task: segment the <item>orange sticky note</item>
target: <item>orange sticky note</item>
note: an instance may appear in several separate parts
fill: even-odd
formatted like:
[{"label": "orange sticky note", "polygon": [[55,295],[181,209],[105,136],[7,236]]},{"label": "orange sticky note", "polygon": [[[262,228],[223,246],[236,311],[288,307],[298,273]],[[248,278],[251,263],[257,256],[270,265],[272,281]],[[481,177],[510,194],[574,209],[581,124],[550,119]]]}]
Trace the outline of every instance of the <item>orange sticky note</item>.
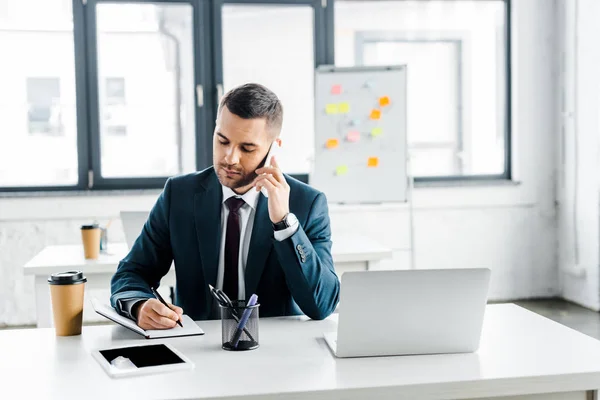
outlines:
[{"label": "orange sticky note", "polygon": [[358,142],[360,139],[360,132],[356,131],[352,131],[347,134],[346,138],[348,142]]},{"label": "orange sticky note", "polygon": [[374,137],[380,136],[383,133],[382,128],[378,127],[377,128],[373,128],[371,131],[371,135]]},{"label": "orange sticky note", "polygon": [[368,159],[367,166],[370,167],[377,167],[379,163],[379,161],[378,157],[369,157]]},{"label": "orange sticky note", "polygon": [[341,175],[345,175],[348,171],[348,166],[346,165],[341,165],[336,168],[336,175],[340,176]]},{"label": "orange sticky note", "polygon": [[380,106],[384,107],[390,104],[390,98],[387,96],[382,96],[384,97],[380,97],[379,102]]},{"label": "orange sticky note", "polygon": [[338,104],[327,104],[325,110],[327,115],[328,114],[337,114],[339,111]]},{"label": "orange sticky note", "polygon": [[370,119],[375,120],[379,120],[381,117],[381,111],[377,109],[373,109],[370,114]]},{"label": "orange sticky note", "polygon": [[337,148],[339,144],[339,140],[335,138],[331,138],[333,139],[328,139],[326,143],[326,148],[331,149]]},{"label": "orange sticky note", "polygon": [[331,89],[331,93],[332,95],[336,95],[341,94],[342,90],[342,85],[336,84],[337,85],[333,85]]},{"label": "orange sticky note", "polygon": [[346,102],[344,103],[340,103],[338,108],[340,113],[348,113],[350,110],[350,104]]}]

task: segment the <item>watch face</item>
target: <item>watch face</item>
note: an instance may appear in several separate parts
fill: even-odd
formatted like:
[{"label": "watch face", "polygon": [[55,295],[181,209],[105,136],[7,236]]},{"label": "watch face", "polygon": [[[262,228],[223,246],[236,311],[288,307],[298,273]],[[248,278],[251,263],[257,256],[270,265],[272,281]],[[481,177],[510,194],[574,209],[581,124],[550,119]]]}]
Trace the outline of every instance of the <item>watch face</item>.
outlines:
[{"label": "watch face", "polygon": [[296,216],[292,213],[289,213],[285,219],[286,225],[289,227],[293,225],[297,220]]},{"label": "watch face", "polygon": [[273,226],[275,230],[283,230],[294,225],[297,221],[297,219],[295,215],[291,213],[290,213],[285,216],[283,220],[277,223],[274,223]]}]

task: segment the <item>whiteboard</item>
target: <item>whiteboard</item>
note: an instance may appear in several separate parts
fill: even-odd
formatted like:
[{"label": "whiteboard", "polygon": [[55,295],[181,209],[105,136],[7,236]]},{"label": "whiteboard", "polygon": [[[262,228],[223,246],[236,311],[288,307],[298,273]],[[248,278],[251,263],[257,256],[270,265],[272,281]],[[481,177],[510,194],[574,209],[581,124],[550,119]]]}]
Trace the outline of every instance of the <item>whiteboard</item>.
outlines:
[{"label": "whiteboard", "polygon": [[405,202],[407,198],[406,93],[406,66],[338,68],[323,65],[316,70],[315,83],[315,148],[310,180],[311,185],[325,193],[330,203],[362,203]]}]

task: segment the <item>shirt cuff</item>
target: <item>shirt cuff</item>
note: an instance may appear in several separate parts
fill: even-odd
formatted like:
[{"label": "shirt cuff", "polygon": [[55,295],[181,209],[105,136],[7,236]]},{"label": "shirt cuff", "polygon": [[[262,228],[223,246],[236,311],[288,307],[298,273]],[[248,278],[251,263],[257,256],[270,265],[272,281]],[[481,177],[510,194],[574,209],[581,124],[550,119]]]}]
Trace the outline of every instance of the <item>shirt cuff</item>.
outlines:
[{"label": "shirt cuff", "polygon": [[275,231],[274,232],[274,236],[276,240],[281,242],[282,241],[289,238],[290,237],[296,233],[299,227],[299,223],[297,220],[293,225],[283,230]]},{"label": "shirt cuff", "polygon": [[135,321],[137,320],[136,317],[131,314],[131,312],[136,304],[142,301],[149,300],[146,298],[134,298],[132,299],[122,299],[117,301],[117,304],[119,308],[119,310],[118,310],[122,315]]}]

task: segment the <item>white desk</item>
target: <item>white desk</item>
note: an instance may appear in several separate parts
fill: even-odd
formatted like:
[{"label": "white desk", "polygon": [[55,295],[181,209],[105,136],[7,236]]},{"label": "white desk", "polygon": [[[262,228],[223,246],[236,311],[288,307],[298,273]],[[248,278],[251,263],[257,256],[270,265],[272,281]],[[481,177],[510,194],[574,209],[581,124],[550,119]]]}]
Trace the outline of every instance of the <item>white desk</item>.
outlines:
[{"label": "white desk", "polygon": [[[82,270],[88,281],[86,287],[87,292],[99,289],[105,291],[110,289],[110,280],[115,271],[120,260],[124,258],[128,252],[128,246],[124,243],[108,243],[108,254],[101,254],[97,260],[84,260],[82,245],[69,245],[49,246],[45,248],[24,266],[24,275],[35,275],[35,286],[37,322],[37,327],[53,327],[47,279],[52,273],[69,270]],[[392,251],[369,238],[360,236],[341,235],[335,237],[332,249],[332,254],[336,270],[339,275],[347,271],[377,269],[380,260],[392,257]],[[167,287],[175,285],[175,274],[172,267],[170,271],[161,281],[161,286],[159,290],[165,299],[169,297]],[[90,296],[86,296],[86,303],[84,307],[84,320],[91,319],[97,319],[89,301]],[[109,299],[101,297],[105,302]]]},{"label": "white desk", "polygon": [[335,359],[322,338],[322,331],[335,330],[335,317],[322,321],[311,321],[301,317],[266,318],[260,320],[260,349],[241,353],[220,350],[220,321],[199,322],[206,336],[153,340],[146,343],[169,342],[195,363],[195,370],[115,380],[108,377],[90,354],[91,350],[145,342],[140,336],[117,325],[84,327],[82,336],[56,338],[52,329],[12,330],[0,331],[0,376],[7,390],[19,398],[36,399],[128,399],[311,399],[457,399],[584,400],[595,399],[596,389],[600,388],[600,342],[517,306],[504,304],[487,306],[481,346],[477,353],[464,354],[369,358]]}]

